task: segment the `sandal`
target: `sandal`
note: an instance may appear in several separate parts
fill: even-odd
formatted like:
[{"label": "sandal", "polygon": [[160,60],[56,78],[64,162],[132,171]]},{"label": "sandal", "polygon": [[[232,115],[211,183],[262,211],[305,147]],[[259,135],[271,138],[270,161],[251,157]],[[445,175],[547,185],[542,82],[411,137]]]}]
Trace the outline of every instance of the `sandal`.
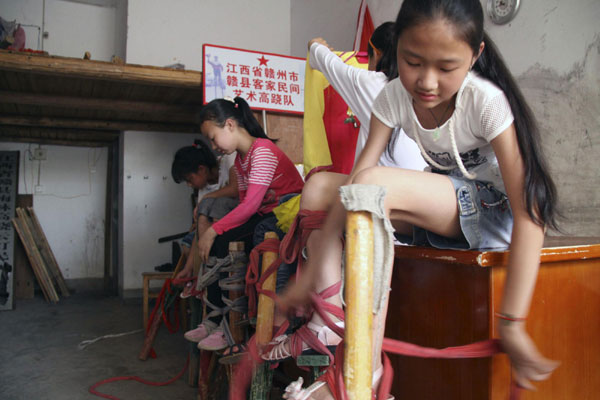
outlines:
[{"label": "sandal", "polygon": [[[266,361],[277,362],[292,358],[296,358],[300,355],[307,355],[322,354],[331,355],[334,353],[337,346],[343,339],[325,325],[320,325],[310,322],[301,327],[290,335],[282,335],[275,338],[270,344],[272,346],[266,353],[261,355],[261,358]],[[345,323],[339,320],[336,325],[343,328]]]},{"label": "sandal", "polygon": [[[318,380],[311,385],[306,388],[302,388],[303,378],[299,376],[298,380],[291,383],[286,387],[285,392],[283,396],[284,399],[293,400],[309,400],[311,395],[321,388],[323,386],[328,384],[324,381]],[[383,366],[381,366],[374,372],[372,381],[373,389],[378,385],[383,373]],[[388,395],[387,400],[393,400],[396,398],[392,395]]]},{"label": "sandal", "polygon": [[312,393],[313,393],[326,384],[324,381],[317,381],[305,389],[302,388],[303,378],[299,376],[298,380],[293,382],[287,386],[283,395],[283,399],[294,400],[305,400],[309,399]]},{"label": "sandal", "polygon": [[180,292],[180,297],[183,299],[190,297],[192,295],[193,283],[192,281],[188,281],[185,285],[181,293]]},{"label": "sandal", "polygon": [[224,349],[222,355],[219,359],[219,364],[235,364],[244,356],[247,351],[247,348],[245,344],[235,344]]}]

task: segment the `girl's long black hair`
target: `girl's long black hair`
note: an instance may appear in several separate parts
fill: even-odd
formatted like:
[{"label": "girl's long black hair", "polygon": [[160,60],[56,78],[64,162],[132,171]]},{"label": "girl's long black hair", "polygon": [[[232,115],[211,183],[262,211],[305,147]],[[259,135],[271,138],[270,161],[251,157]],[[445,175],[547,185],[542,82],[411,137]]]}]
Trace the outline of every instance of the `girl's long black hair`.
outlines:
[{"label": "girl's long black hair", "polygon": [[404,0],[396,21],[395,39],[398,39],[404,30],[423,22],[439,19],[452,23],[458,35],[470,46],[474,55],[478,54],[481,41],[485,43],[484,49],[473,68],[479,75],[491,81],[501,88],[508,100],[514,117],[514,122],[519,147],[525,168],[524,199],[529,216],[538,224],[558,230],[557,194],[555,185],[548,171],[548,166],[542,151],[539,128],[533,113],[493,42],[483,30],[483,11],[479,0]]},{"label": "girl's long black hair", "polygon": [[177,184],[186,179],[187,175],[198,171],[199,166],[205,166],[210,170],[218,165],[217,159],[209,147],[202,140],[195,140],[193,146],[187,146],[179,149],[175,154],[171,170],[172,178]]},{"label": "girl's long black hair", "polygon": [[396,42],[394,34],[395,26],[393,22],[385,22],[376,28],[370,38],[370,42],[367,48],[368,57],[374,57],[374,51],[372,44],[382,55],[376,66],[375,70],[385,73],[388,80],[389,81],[397,77],[398,73],[396,51]]},{"label": "girl's long black hair", "polygon": [[[397,46],[397,42],[395,34],[395,24],[392,22],[385,22],[378,26],[370,37],[370,42],[367,48],[369,57],[373,57],[374,53],[373,44],[382,55],[375,68],[376,71],[385,73],[388,81],[398,77],[398,70],[396,50]],[[386,147],[386,153],[389,158],[394,160],[394,151],[399,135],[400,130],[395,130]]]},{"label": "girl's long black hair", "polygon": [[227,119],[233,119],[237,122],[239,126],[247,130],[250,135],[256,138],[262,138],[271,140],[275,142],[275,140],[271,139],[267,136],[255,117],[247,102],[242,97],[236,97],[233,99],[215,99],[203,106],[198,115],[198,121],[200,125],[207,121],[213,121],[218,127],[223,127]]}]

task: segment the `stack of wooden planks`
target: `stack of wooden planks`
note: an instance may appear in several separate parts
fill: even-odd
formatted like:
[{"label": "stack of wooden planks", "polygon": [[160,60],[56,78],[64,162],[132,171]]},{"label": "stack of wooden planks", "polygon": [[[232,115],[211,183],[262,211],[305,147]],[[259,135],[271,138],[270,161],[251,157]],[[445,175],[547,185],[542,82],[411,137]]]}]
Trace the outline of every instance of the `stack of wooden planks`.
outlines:
[{"label": "stack of wooden planks", "polygon": [[59,301],[58,290],[65,297],[69,296],[69,291],[53,253],[33,208],[29,207],[27,209],[21,208],[16,209],[17,217],[13,218],[12,222],[25,250],[35,276],[43,292],[46,301],[55,303]]}]

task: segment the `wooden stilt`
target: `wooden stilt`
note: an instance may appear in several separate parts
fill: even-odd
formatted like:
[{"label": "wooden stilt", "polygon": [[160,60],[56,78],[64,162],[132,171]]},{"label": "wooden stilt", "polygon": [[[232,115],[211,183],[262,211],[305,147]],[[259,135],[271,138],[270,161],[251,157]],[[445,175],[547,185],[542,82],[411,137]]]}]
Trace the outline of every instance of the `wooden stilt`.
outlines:
[{"label": "wooden stilt", "polygon": [[[267,344],[272,340],[274,313],[275,307],[274,300],[270,297],[263,294],[258,295],[257,321],[256,326],[256,335],[257,345],[262,346]],[[277,258],[277,254],[274,252],[266,252],[263,254],[262,265],[262,274]],[[277,271],[276,271],[268,277],[262,285],[263,289],[275,292],[276,288]],[[272,239],[278,239],[276,232],[267,232],[265,235],[265,240]]]},{"label": "wooden stilt", "polygon": [[[273,333],[273,325],[275,305],[273,299],[263,294],[259,294],[258,300],[256,330],[256,342],[259,348],[267,344],[271,341]],[[272,384],[272,371],[268,363],[263,363],[255,369],[253,377],[250,395],[250,400],[267,400]],[[264,252],[262,260],[262,273],[264,273],[277,258],[277,254],[273,252]],[[262,285],[263,289],[275,292],[276,286],[277,270],[273,274],[266,278]],[[276,232],[267,232],[264,239],[278,239]]]},{"label": "wooden stilt", "polygon": [[[152,348],[152,345],[156,336],[159,327],[162,320],[162,309],[160,306],[155,315],[150,328],[144,327],[149,330],[147,330],[144,342],[141,350],[138,356],[139,359],[143,361],[147,360],[148,357]],[[171,275],[172,280],[179,272],[183,265],[185,261],[185,257],[182,255],[179,260],[177,265],[175,269]],[[190,366],[192,362],[190,359]]]},{"label": "wooden stilt", "polygon": [[373,285],[373,225],[370,212],[348,212],[346,230],[346,263],[345,282],[346,304],[346,317],[344,369],[344,381],[349,399],[371,399],[372,383],[372,349],[373,335],[372,331],[373,317],[373,297],[372,293]]},{"label": "wooden stilt", "polygon": [[[244,340],[244,327],[240,323],[243,317],[242,313],[233,310],[229,312],[229,325],[232,337],[236,343],[242,343]],[[244,253],[244,242],[230,242],[229,245],[229,253],[235,257],[238,253]],[[235,290],[237,291],[230,290],[228,294],[228,298],[232,301],[240,297],[244,296],[244,290]],[[231,276],[234,273],[230,273]]]}]

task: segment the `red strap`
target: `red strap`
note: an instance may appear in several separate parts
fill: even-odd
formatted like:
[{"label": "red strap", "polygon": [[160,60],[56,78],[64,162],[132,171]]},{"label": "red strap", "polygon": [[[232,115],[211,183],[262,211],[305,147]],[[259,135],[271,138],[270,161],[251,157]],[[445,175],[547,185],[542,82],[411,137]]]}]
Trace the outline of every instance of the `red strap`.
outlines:
[{"label": "red strap", "polygon": [[300,210],[296,216],[289,230],[282,241],[280,249],[280,254],[284,262],[290,264],[298,258],[298,270],[302,265],[302,257],[299,257],[301,251],[305,246],[310,234],[313,230],[321,228],[327,215],[327,211]]},{"label": "red strap", "polygon": [[[384,338],[382,348],[383,352],[383,374],[377,394],[377,399],[387,399],[390,391],[393,378],[393,370],[390,362],[385,352],[389,352],[393,354],[424,358],[458,359],[467,358],[479,358],[492,356],[502,352],[499,339],[490,339],[473,343],[468,345],[449,347],[441,349],[420,346],[413,344],[388,338]],[[319,380],[325,381],[328,385],[333,395],[336,400],[341,400],[348,399],[343,381],[343,374],[341,370],[343,365],[343,357],[336,353],[335,366],[330,366],[324,375]],[[510,400],[517,400],[519,395],[519,387],[511,381]],[[342,344],[338,345],[338,350],[343,347]],[[336,387],[332,386],[332,380]]]},{"label": "red strap", "polygon": [[250,317],[255,317],[257,310],[257,296],[260,292],[274,298],[276,297],[274,292],[262,289],[262,283],[272,274],[277,270],[282,261],[279,256],[271,263],[264,273],[261,274],[259,264],[261,255],[268,251],[278,253],[279,251],[279,239],[267,239],[253,248],[250,254],[250,258],[246,274],[246,288],[245,292],[248,297],[248,312]]},{"label": "red strap", "polygon": [[137,376],[125,376],[109,378],[96,383],[88,389],[90,393],[96,396],[108,399],[119,400],[117,397],[100,392],[96,390],[99,386],[109,383],[117,381],[129,380],[133,380],[147,385],[154,386],[163,386],[168,385],[176,381],[183,375],[187,368],[189,364],[189,354],[183,368],[176,376],[164,382],[160,382],[150,381],[144,379]]},{"label": "red strap", "polygon": [[329,165],[325,166],[319,166],[315,167],[309,171],[304,180],[305,180],[305,182],[309,180],[311,176],[319,172],[328,171],[333,169],[335,167],[332,165]]}]

